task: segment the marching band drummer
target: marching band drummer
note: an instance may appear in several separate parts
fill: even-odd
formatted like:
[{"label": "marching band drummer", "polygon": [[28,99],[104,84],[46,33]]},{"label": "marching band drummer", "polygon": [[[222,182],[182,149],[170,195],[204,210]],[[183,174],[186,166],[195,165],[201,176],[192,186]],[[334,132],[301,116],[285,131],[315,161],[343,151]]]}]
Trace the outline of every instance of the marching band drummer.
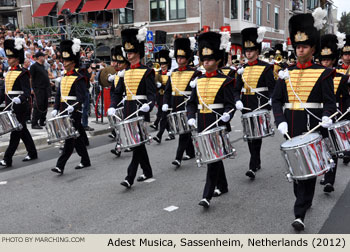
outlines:
[{"label": "marching band drummer", "polygon": [[[168,112],[170,106],[172,108],[172,112],[176,112],[185,110],[185,103],[184,101],[190,97],[192,88],[190,86],[190,82],[197,76],[201,75],[201,71],[197,71],[193,68],[189,66],[192,57],[194,45],[192,47],[190,39],[186,38],[179,38],[174,41],[174,53],[178,68],[174,69],[170,74],[171,75],[166,85],[164,95],[164,103],[161,109],[165,112]],[[179,135],[179,141],[175,159],[172,164],[176,166],[177,168],[181,166],[181,160],[188,160],[195,157],[194,149],[191,138],[191,133],[187,133]],[[182,156],[186,149],[186,156]]]},{"label": "marching band drummer", "polygon": [[[84,103],[86,91],[86,81],[84,77],[76,71],[75,67],[79,67],[80,55],[80,45],[81,43],[79,39],[74,39],[72,40],[65,40],[60,42],[60,51],[62,56],[64,68],[65,68],[66,72],[57,90],[55,98],[54,110],[51,113],[52,118],[58,115],[58,111],[67,111],[73,120],[73,125],[79,133],[79,137],[66,139],[64,145],[61,156],[57,159],[56,167],[50,170],[61,175],[64,173],[65,165],[75,149],[81,158],[81,162],[74,169],[82,169],[91,166],[90,160],[85,143],[83,135],[81,132],[84,131],[81,121],[82,113],[81,115],[82,104]],[[78,105],[72,106],[77,103]]]},{"label": "marching band drummer", "polygon": [[9,39],[4,41],[4,48],[8,61],[10,67],[11,67],[5,77],[5,89],[0,91],[5,93],[0,95],[1,98],[0,103],[1,104],[5,98],[6,104],[9,104],[12,99],[14,113],[18,121],[23,127],[21,130],[16,130],[11,132],[10,137],[9,145],[4,154],[4,159],[0,161],[0,166],[11,167],[12,165],[12,158],[18,146],[21,138],[26,148],[28,154],[22,161],[29,161],[35,159],[38,157],[35,145],[31,135],[26,126],[26,112],[29,105],[28,100],[31,94],[30,83],[30,75],[28,70],[25,70],[18,65],[24,63],[24,48],[25,43],[24,39],[18,38],[15,39]]},{"label": "marching band drummer", "polygon": [[[343,40],[339,37],[333,34],[328,34],[321,37],[321,51],[319,57],[321,63],[324,67],[333,69],[336,66],[337,60],[339,56],[338,49],[342,49]],[[349,76],[341,73],[337,72],[333,80],[334,82],[334,90],[336,97],[336,101],[338,105],[338,111],[341,111],[341,113],[345,113],[350,105],[350,97],[348,87]],[[330,193],[330,192],[334,191],[334,185],[337,167],[338,161],[337,155],[332,155],[332,159],[333,159],[336,166],[326,173],[324,177],[320,182],[320,184],[324,185],[324,192]],[[345,33],[343,35],[345,40]],[[349,118],[348,114],[346,118]],[[342,36],[342,34],[338,35]]]},{"label": "marching band drummer", "polygon": [[[116,106],[123,100],[124,95],[126,92],[126,99],[124,102],[124,116],[125,118],[137,110],[139,105],[140,112],[139,115],[144,116],[144,120],[148,122],[150,121],[150,112],[154,105],[156,97],[156,87],[154,77],[155,75],[153,70],[142,64],[140,62],[144,55],[144,43],[147,32],[147,28],[143,28],[139,29],[126,29],[121,31],[122,45],[127,54],[127,58],[130,64],[131,65],[119,74],[120,77],[111,99],[111,107],[107,110],[108,115],[114,115]],[[133,153],[132,159],[127,171],[127,175],[124,181],[122,181],[120,185],[130,188],[134,183],[139,163],[144,173],[138,177],[137,181],[141,182],[153,177],[152,170],[145,144],[142,144],[133,148],[132,147]],[[146,104],[151,101],[150,105]]]},{"label": "marching band drummer", "polygon": [[[323,127],[329,127],[332,123],[332,119],[328,118],[336,111],[336,101],[334,93],[333,78],[335,71],[331,69],[327,69],[312,62],[313,56],[319,52],[320,44],[320,35],[319,31],[322,27],[322,16],[326,14],[319,7],[315,12],[320,19],[315,20],[312,14],[299,14],[291,17],[289,21],[289,30],[293,48],[296,52],[297,60],[297,65],[289,67],[289,72],[285,71],[283,76],[279,76],[284,78],[278,80],[273,94],[272,103],[275,121],[279,131],[284,135],[287,133],[292,137],[300,135],[308,131],[318,124],[321,119]],[[298,231],[305,230],[304,220],[307,210],[311,207],[315,189],[316,177],[311,179],[294,181],[293,186],[296,199],[294,206],[295,219],[292,223],[293,228]],[[326,130],[321,128],[321,134],[327,135]],[[289,80],[293,80],[291,84]],[[285,109],[283,112],[283,105]]]},{"label": "marching band drummer", "polygon": [[[218,119],[218,114],[221,115],[219,125],[225,125],[230,132],[230,126],[229,122],[234,113],[228,113],[234,106],[233,98],[234,80],[218,71],[223,63],[224,57],[224,51],[219,48],[227,48],[221,44],[222,35],[214,32],[207,32],[200,35],[198,39],[199,47],[199,55],[205,69],[206,73],[197,78],[196,88],[191,84],[193,88],[190,99],[187,105],[188,115],[188,123],[191,127],[196,125],[196,113],[198,113],[198,134]],[[203,194],[203,198],[198,204],[208,209],[211,200],[213,196],[219,196],[224,193],[228,192],[227,182],[223,163],[221,160],[207,165],[207,176]]]},{"label": "marching band drummer", "polygon": [[[238,72],[237,84],[235,88],[234,95],[235,105],[237,110],[241,110],[243,114],[249,112],[267,103],[272,95],[275,84],[273,73],[273,66],[265,62],[259,60],[258,57],[261,51],[261,43],[263,39],[265,31],[263,28],[247,28],[241,31],[244,54],[248,61]],[[252,179],[255,179],[256,173],[261,167],[260,151],[262,143],[262,139],[255,139],[253,140],[248,140],[248,145],[251,157],[250,156],[249,169],[245,174]],[[251,109],[250,111],[243,110],[243,107]],[[264,109],[270,108],[265,106]]]}]

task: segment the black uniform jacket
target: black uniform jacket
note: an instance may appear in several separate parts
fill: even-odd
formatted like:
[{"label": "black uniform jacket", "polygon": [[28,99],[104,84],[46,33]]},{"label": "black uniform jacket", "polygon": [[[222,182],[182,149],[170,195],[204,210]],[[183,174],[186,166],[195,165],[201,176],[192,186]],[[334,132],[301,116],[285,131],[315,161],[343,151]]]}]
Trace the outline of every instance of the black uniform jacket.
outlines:
[{"label": "black uniform jacket", "polygon": [[[189,86],[190,82],[200,75],[203,74],[202,73],[189,66],[184,66],[186,67],[174,69],[170,77],[167,82],[164,93],[164,104],[168,104],[172,108],[172,112],[180,111],[185,109],[185,105],[184,100],[189,98],[191,94],[192,89],[190,85]],[[180,93],[181,92],[186,92],[186,96]],[[182,102],[183,104],[177,108]]]},{"label": "black uniform jacket", "polygon": [[[348,85],[349,75],[345,75],[347,70],[342,67],[339,68],[335,70],[337,71],[337,72],[334,78],[334,89],[335,91],[338,108],[342,113],[346,112],[347,109],[350,105],[349,84]],[[346,119],[350,119],[350,115],[345,115]]]},{"label": "black uniform jacket", "polygon": [[[235,87],[234,93],[234,97],[235,101],[241,100],[244,106],[253,110],[259,107],[258,99],[260,99],[260,106],[268,102],[269,98],[273,96],[272,95],[275,84],[273,73],[273,66],[265,62],[258,60],[254,62],[243,65],[244,69],[243,77],[245,81],[245,83],[242,79],[242,75],[237,75],[237,83]],[[263,91],[257,91],[261,94],[265,96],[264,97],[255,92],[251,92],[251,89],[255,89],[257,88],[266,88],[269,90]],[[242,114],[243,113],[251,112],[246,110],[242,110]],[[268,105],[263,109],[270,109]],[[246,90],[242,92],[242,88],[245,88]]]},{"label": "black uniform jacket", "polygon": [[57,110],[62,111],[66,109],[68,105],[66,104],[72,105],[78,102],[78,104],[74,106],[74,111],[80,111],[85,99],[85,95],[87,91],[86,80],[84,76],[80,74],[75,70],[66,73],[62,79],[56,93],[55,99],[55,103],[54,108]]},{"label": "black uniform jacket", "polygon": [[[203,105],[203,100],[207,105],[216,104],[222,104],[224,108],[212,109],[216,112],[222,115],[224,112],[228,112],[234,108],[233,95],[235,80],[217,71],[211,73],[207,73],[200,76],[197,81],[197,86],[192,90],[191,97],[187,104],[188,118],[195,118],[196,113],[198,113],[198,132],[202,131],[211,124],[217,120],[220,117],[214,113],[209,109]],[[229,122],[225,123],[220,120],[218,125],[226,125],[228,131],[231,130]],[[233,117],[234,111],[229,116]],[[199,104],[202,107],[198,107]]]},{"label": "black uniform jacket", "polygon": [[[300,103],[293,92],[297,93],[303,103],[322,103],[324,108],[308,108],[308,110],[320,119],[324,116],[331,116],[336,110],[336,100],[334,92],[333,78],[335,73],[334,69],[325,68],[322,66],[309,62],[303,65],[299,64],[289,67],[289,73],[293,89],[293,91],[288,79],[287,81],[279,79],[276,84],[273,96],[272,103],[275,120],[277,126],[282,122],[288,122],[288,133],[291,137],[300,135],[303,133],[308,131],[308,121],[309,123],[309,129],[311,129],[317,125],[320,121],[308,113],[304,108],[300,108]],[[292,103],[292,108],[286,108],[283,112],[283,106],[288,103]],[[325,131],[322,127],[320,128],[322,135],[325,135]]]},{"label": "black uniform jacket", "polygon": [[[4,100],[7,106],[11,101],[8,96],[12,99],[13,98],[19,96],[21,103],[19,104],[13,104],[14,114],[21,114],[25,113],[29,105],[28,100],[31,94],[30,81],[30,74],[28,70],[25,70],[19,66],[11,68],[7,73],[5,77],[5,89],[1,90],[2,94],[0,96],[0,105]],[[11,94],[11,92],[16,92],[16,91],[22,94]],[[6,92],[8,95],[7,97]]]},{"label": "black uniform jacket", "polygon": [[[153,102],[149,104],[151,112],[154,105],[156,97],[156,93],[155,76],[154,70],[147,67],[147,66],[140,64],[136,64],[125,69],[124,77],[120,77],[117,84],[114,89],[113,93],[111,95],[111,107],[116,108],[118,104],[122,101],[125,94],[127,99],[124,102],[124,116],[126,117],[135,112],[144,103]],[[145,121],[150,121],[150,112],[145,113],[140,111],[138,116],[144,116]],[[135,99],[137,98],[142,104],[141,104]]]},{"label": "black uniform jacket", "polygon": [[237,76],[236,77],[237,73],[236,75],[237,71],[237,69],[228,67],[223,67],[219,70],[218,71],[231,78],[236,78]]}]

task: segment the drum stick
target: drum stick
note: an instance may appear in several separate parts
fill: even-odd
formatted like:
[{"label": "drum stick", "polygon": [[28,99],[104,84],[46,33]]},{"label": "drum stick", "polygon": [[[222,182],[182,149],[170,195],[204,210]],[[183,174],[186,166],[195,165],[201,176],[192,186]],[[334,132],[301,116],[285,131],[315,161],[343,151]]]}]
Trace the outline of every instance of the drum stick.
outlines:
[{"label": "drum stick", "polygon": [[259,107],[254,110],[253,111],[253,112],[259,110],[264,107],[270,104],[269,103],[268,101],[267,103],[266,103],[263,105]]},{"label": "drum stick", "polygon": [[[207,131],[207,130],[219,122],[221,119],[220,118],[214,122],[202,131],[203,132]],[[235,108],[232,109],[228,112],[227,113],[229,114],[235,110]]]},{"label": "drum stick", "polygon": [[[141,108],[140,108],[134,112],[124,119],[124,121],[128,120],[128,119],[140,111]],[[152,103],[153,102],[151,101],[146,104],[148,105]]]},{"label": "drum stick", "polygon": [[[67,108],[58,114],[57,116],[59,116],[67,111],[68,107]],[[80,102],[76,102],[76,103],[72,105],[74,107],[75,106]]]},{"label": "drum stick", "polygon": [[122,119],[116,115],[114,114],[113,116],[117,118],[118,120],[122,121]]},{"label": "drum stick", "polygon": [[[302,136],[302,138],[303,138],[313,132],[321,126],[322,126],[322,125],[321,121],[319,124],[312,129]],[[329,117],[330,119],[337,115],[339,112],[335,112],[334,114]]]},{"label": "drum stick", "polygon": [[3,111],[6,111],[13,103],[13,101],[7,105],[4,109]]},{"label": "drum stick", "polygon": [[178,108],[179,107],[188,101],[190,98],[188,98],[186,99],[175,108]]},{"label": "drum stick", "polygon": [[350,112],[350,109],[347,109],[347,111],[339,117],[336,121],[337,122],[341,120],[346,114]]},{"label": "drum stick", "polygon": [[285,136],[289,139],[287,140],[291,140],[291,139],[288,133],[286,131]]},{"label": "drum stick", "polygon": [[251,111],[251,109],[249,108],[243,107],[244,110],[248,110]]}]

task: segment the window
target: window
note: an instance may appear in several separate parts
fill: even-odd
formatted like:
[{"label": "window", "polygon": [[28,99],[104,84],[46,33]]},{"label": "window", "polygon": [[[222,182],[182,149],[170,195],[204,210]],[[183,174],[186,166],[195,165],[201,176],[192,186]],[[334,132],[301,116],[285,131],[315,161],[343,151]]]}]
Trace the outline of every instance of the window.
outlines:
[{"label": "window", "polygon": [[231,0],[231,19],[237,19],[238,17],[238,0]]},{"label": "window", "polygon": [[151,17],[151,21],[161,21],[166,20],[166,0],[151,0],[150,3],[150,9]]},{"label": "window", "polygon": [[267,10],[266,8],[267,12],[266,11],[267,15],[267,21],[270,21],[270,16],[271,8],[271,4],[269,3],[267,3]]},{"label": "window", "polygon": [[256,8],[257,6],[256,13],[256,24],[259,26],[261,26],[262,20],[262,4],[260,0],[257,0],[256,3]]},{"label": "window", "polygon": [[311,10],[315,9],[318,5],[319,4],[318,2],[320,1],[316,0],[307,0],[307,8]]},{"label": "window", "polygon": [[251,21],[251,14],[252,0],[242,0],[243,2],[243,16],[244,20]]},{"label": "window", "polygon": [[127,4],[126,8],[120,9],[119,10],[119,23],[122,24],[129,24],[134,22],[133,17],[133,0],[129,0],[128,4]]},{"label": "window", "polygon": [[295,11],[302,11],[303,9],[303,0],[292,0],[292,10]]},{"label": "window", "polygon": [[186,4],[185,0],[169,0],[169,7],[170,11],[169,13],[170,17],[170,20],[178,19],[182,19],[186,18]]},{"label": "window", "polygon": [[275,7],[275,29],[278,30],[279,28],[279,8],[277,7]]},{"label": "window", "polygon": [[48,15],[44,17],[44,22],[46,26],[47,27],[54,26],[58,26],[57,19],[57,3]]}]

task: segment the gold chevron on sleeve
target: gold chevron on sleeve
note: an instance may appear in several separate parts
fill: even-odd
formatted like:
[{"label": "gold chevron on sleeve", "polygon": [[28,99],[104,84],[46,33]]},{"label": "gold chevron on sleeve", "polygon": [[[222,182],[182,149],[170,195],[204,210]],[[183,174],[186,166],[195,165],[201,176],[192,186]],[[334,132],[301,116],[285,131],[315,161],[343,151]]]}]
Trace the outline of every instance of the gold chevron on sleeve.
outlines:
[{"label": "gold chevron on sleeve", "polygon": [[15,82],[18,77],[22,72],[23,71],[10,71],[6,74],[5,81],[6,94],[8,91],[12,91],[13,86]]},{"label": "gold chevron on sleeve", "polygon": [[[199,113],[212,113],[212,111],[204,106],[203,102],[208,105],[213,104],[215,100],[215,98],[219,90],[226,79],[227,78],[199,78],[197,82],[197,94],[198,98],[199,102],[202,106],[202,108]],[[199,98],[200,96],[202,99]]]},{"label": "gold chevron on sleeve", "polygon": [[172,91],[175,92],[175,96],[181,96],[183,95],[178,92],[180,91],[185,91],[185,90],[191,79],[194,73],[194,71],[177,71],[172,73],[171,78]]},{"label": "gold chevron on sleeve", "polygon": [[140,83],[147,70],[148,69],[130,69],[126,71],[125,72],[124,79],[124,83],[126,87],[127,100],[132,100],[132,96],[137,94],[136,93]]},{"label": "gold chevron on sleeve", "polygon": [[61,87],[60,85],[61,93],[61,102],[67,102],[67,100],[62,98],[62,97],[67,96],[69,96],[70,91],[73,84],[78,77],[79,76],[70,75],[72,76],[64,76],[61,81]]},{"label": "gold chevron on sleeve", "polygon": [[[161,83],[164,87],[165,86],[167,82],[169,77],[166,75],[161,75],[160,77]],[[164,95],[164,90],[162,89],[160,89],[159,92],[160,95]]]},{"label": "gold chevron on sleeve", "polygon": [[114,84],[115,88],[116,88],[120,78],[118,75],[119,74],[115,74]]},{"label": "gold chevron on sleeve", "polygon": [[230,68],[228,69],[222,69],[220,70],[224,73],[223,74],[227,76],[229,73],[231,69]]}]

